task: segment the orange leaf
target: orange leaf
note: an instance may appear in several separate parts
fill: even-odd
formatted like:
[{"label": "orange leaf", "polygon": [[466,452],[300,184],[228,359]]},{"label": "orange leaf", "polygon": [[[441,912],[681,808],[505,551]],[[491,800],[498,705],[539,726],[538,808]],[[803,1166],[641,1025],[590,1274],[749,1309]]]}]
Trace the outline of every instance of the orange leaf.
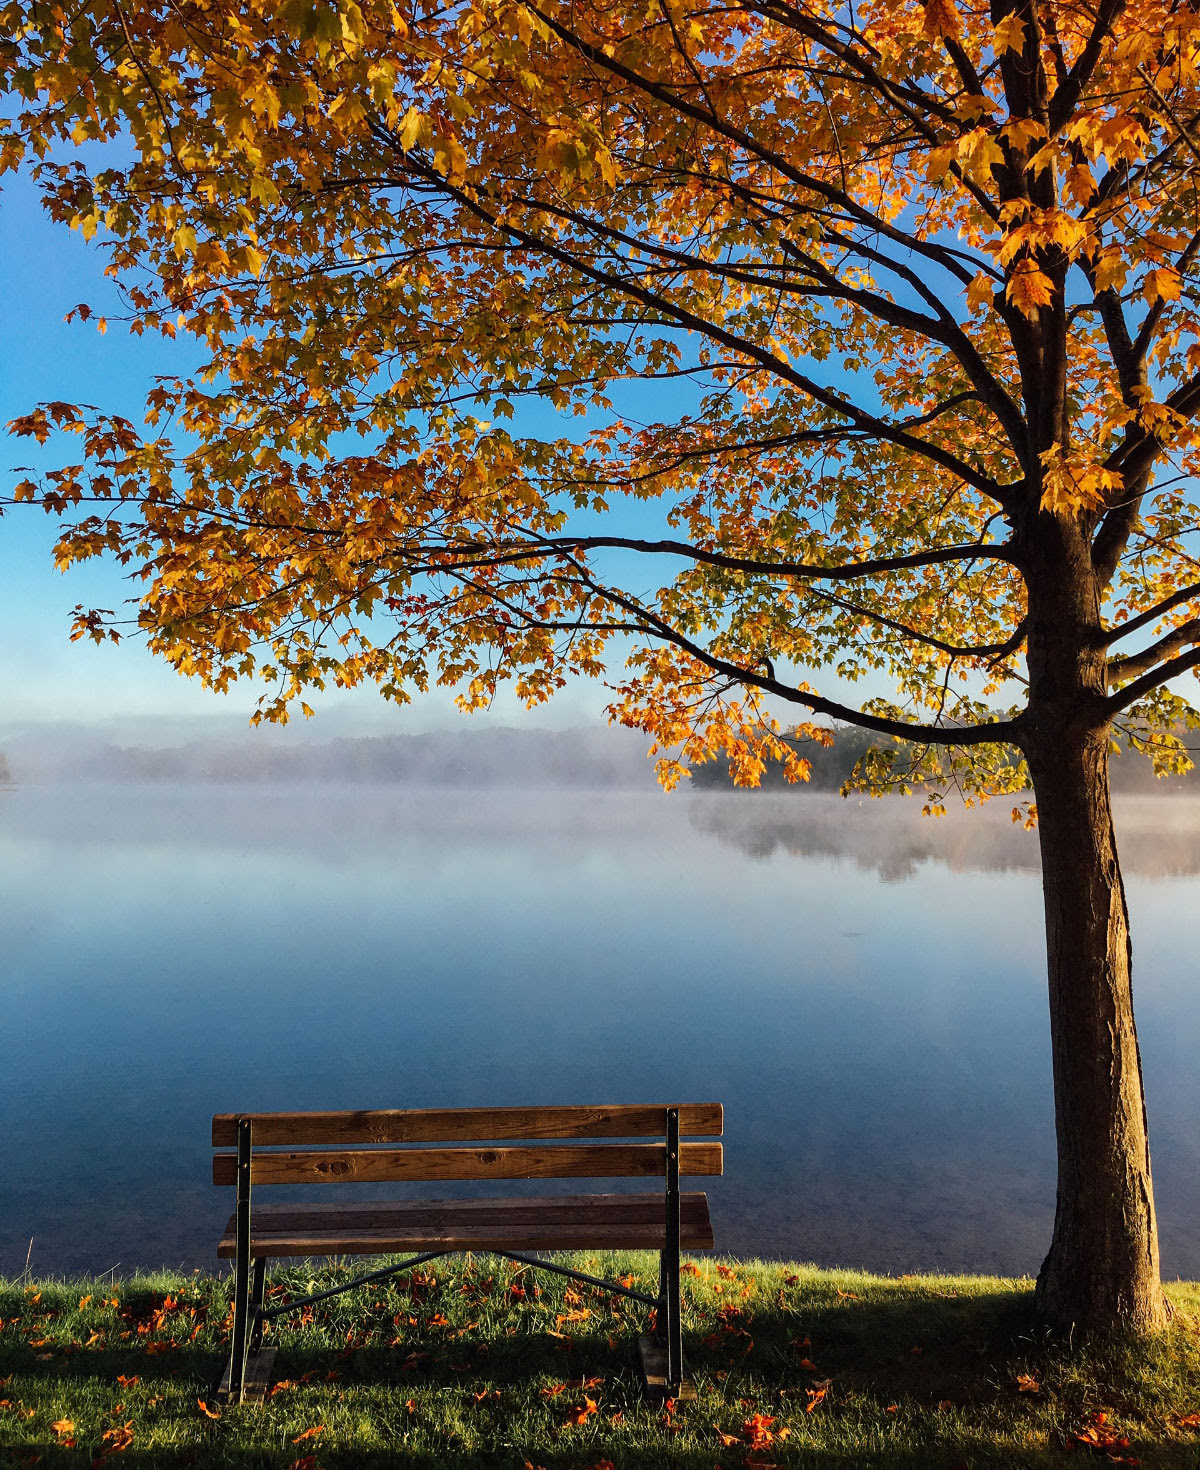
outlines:
[{"label": "orange leaf", "polygon": [[1029,1374],[1020,1374],[1015,1381],[1019,1392],[1026,1393],[1037,1393],[1041,1391],[1041,1386],[1035,1375]]},{"label": "orange leaf", "polygon": [[1108,1415],[1104,1412],[1097,1412],[1092,1415],[1091,1423],[1083,1430],[1074,1436],[1075,1441],[1089,1448],[1108,1450],[1114,1448],[1126,1448],[1129,1442],[1127,1437],[1119,1435],[1108,1423]]},{"label": "orange leaf", "polygon": [[568,1411],[565,1422],[569,1424],[582,1425],[588,1417],[598,1412],[597,1404],[592,1398],[585,1396],[583,1405],[574,1407]]},{"label": "orange leaf", "polygon": [[200,1410],[206,1417],[213,1420],[217,1420],[221,1418],[221,1409],[212,1407],[203,1399],[198,1398],[197,1403]]},{"label": "orange leaf", "polygon": [[134,1438],[132,1427],[132,1421],[128,1421],[122,1426],[117,1426],[102,1433],[101,1438],[102,1446],[100,1458],[103,1458],[126,1451],[132,1445]]},{"label": "orange leaf", "polygon": [[72,1432],[75,1427],[74,1422],[68,1419],[60,1419],[52,1423],[51,1427],[54,1432],[60,1436]]},{"label": "orange leaf", "polygon": [[943,36],[955,37],[959,32],[959,18],[953,0],[926,0],[923,26],[924,34],[931,39],[937,39]]},{"label": "orange leaf", "polygon": [[770,1428],[777,1421],[774,1417],[756,1414],[743,1421],[743,1439],[754,1449],[764,1448],[785,1432],[776,1433]]},{"label": "orange leaf", "polygon": [[292,1439],[293,1444],[315,1437],[324,1432],[325,1426],[322,1424],[311,1427],[300,1434]]}]

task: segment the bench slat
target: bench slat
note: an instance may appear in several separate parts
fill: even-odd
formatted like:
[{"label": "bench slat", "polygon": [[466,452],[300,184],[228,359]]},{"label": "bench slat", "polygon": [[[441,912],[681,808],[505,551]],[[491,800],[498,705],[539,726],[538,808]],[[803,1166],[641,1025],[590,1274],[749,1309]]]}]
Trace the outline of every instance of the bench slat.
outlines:
[{"label": "bench slat", "polygon": [[[416,1110],[218,1114],[212,1119],[212,1142],[215,1147],[236,1147],[238,1116],[252,1118],[254,1145],[275,1145],[442,1142],[518,1139],[663,1136],[667,1104],[653,1105],[595,1105]],[[681,1136],[720,1136],[723,1130],[723,1106],[717,1103],[679,1104]]]},{"label": "bench slat", "polygon": [[[532,1147],[321,1150],[252,1154],[251,1177],[253,1185],[326,1182],[337,1183],[451,1180],[663,1176],[665,1172],[665,1144],[597,1144]],[[684,1143],[680,1145],[680,1174],[722,1174],[722,1145],[718,1143]],[[220,1154],[213,1157],[213,1183],[219,1186],[236,1184],[236,1155]]]},{"label": "bench slat", "polygon": [[[661,1194],[564,1196],[548,1199],[479,1199],[350,1204],[264,1206],[254,1211],[250,1254],[270,1257],[402,1253],[436,1250],[481,1250],[660,1249],[665,1243],[664,1208]],[[712,1249],[714,1242],[706,1195],[685,1193],[681,1195],[681,1246],[690,1250]],[[217,1252],[222,1259],[235,1256],[235,1220],[231,1217]]]}]

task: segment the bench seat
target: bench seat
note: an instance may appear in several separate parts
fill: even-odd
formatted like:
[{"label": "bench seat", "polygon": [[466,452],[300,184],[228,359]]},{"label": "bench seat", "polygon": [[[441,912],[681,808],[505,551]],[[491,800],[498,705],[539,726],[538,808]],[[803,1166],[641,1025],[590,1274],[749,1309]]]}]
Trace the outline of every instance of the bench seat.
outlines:
[{"label": "bench seat", "polygon": [[[251,1257],[285,1257],[444,1251],[614,1249],[663,1249],[666,1242],[662,1194],[595,1194],[538,1198],[484,1198],[373,1202],[258,1205],[253,1212],[249,1248]],[[680,1247],[691,1250],[712,1250],[714,1239],[705,1193],[680,1193]],[[229,1220],[217,1251],[220,1258],[236,1257],[236,1215]]]}]

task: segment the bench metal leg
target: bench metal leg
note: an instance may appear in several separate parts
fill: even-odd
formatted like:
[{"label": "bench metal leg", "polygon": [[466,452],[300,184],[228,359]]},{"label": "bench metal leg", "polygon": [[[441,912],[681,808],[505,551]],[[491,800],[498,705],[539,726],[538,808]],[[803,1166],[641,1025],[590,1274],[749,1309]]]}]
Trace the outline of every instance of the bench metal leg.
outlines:
[{"label": "bench metal leg", "polygon": [[680,1296],[680,1202],[679,1179],[679,1121],[677,1107],[667,1110],[666,1143],[666,1201],[665,1246],[660,1258],[660,1295],[663,1301],[665,1321],[660,1321],[660,1332],[665,1331],[667,1350],[667,1381],[669,1390],[676,1393],[682,1381],[681,1301]]},{"label": "bench metal leg", "polygon": [[234,1315],[228,1381],[228,1398],[231,1403],[240,1403],[244,1395],[246,1360],[248,1349],[248,1320],[250,1313],[250,1286],[251,1124],[249,1120],[238,1119],[237,1199],[236,1208],[236,1251],[234,1277]]},{"label": "bench metal leg", "polygon": [[250,1337],[248,1351],[248,1356],[252,1357],[260,1351],[262,1344],[265,1322],[262,1312],[265,1292],[265,1281],[267,1261],[265,1257],[254,1258],[249,1310]]},{"label": "bench metal leg", "polygon": [[683,1379],[682,1356],[681,1301],[680,1272],[678,1258],[672,1261],[664,1250],[660,1270],[661,1289],[660,1294],[661,1306],[659,1314],[657,1335],[666,1347],[666,1376],[668,1389],[673,1395],[679,1388]]}]

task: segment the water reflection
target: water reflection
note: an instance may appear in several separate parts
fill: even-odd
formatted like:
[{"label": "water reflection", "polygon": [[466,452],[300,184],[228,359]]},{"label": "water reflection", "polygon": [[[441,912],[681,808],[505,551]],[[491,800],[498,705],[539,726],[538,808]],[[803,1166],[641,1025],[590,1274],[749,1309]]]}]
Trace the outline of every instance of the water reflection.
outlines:
[{"label": "water reflection", "polygon": [[[796,856],[826,856],[847,860],[892,882],[911,879],[923,863],[938,862],[955,871],[1040,872],[1037,835],[1011,820],[1012,801],[997,800],[978,810],[951,806],[939,820],[922,817],[919,802],[766,793],[708,795],[691,801],[690,812],[695,828],[751,858],[763,859],[780,852]],[[1150,877],[1173,877],[1200,874],[1200,796],[1177,794],[1173,796],[1117,796],[1115,821],[1124,873]]]},{"label": "water reflection", "polygon": [[[20,1271],[32,1235],[34,1270],[94,1270],[164,1262],[207,1265],[229,1201],[208,1185],[207,1117],[226,1108],[418,1106],[717,1097],[727,1105],[727,1177],[710,1185],[719,1245],[729,1250],[889,1269],[1037,1270],[1053,1211],[1053,1152],[1036,840],[993,813],[929,824],[914,811],[828,798],[438,791],[351,787],[124,787],[16,792],[0,802],[6,1024],[0,1035],[6,1188],[0,1208],[0,1272]],[[1167,1272],[1200,1276],[1197,1046],[1200,1017],[1192,976],[1200,909],[1189,874],[1200,870],[1200,830],[1191,803],[1128,799],[1120,812],[1137,951],[1140,1014]]]}]

